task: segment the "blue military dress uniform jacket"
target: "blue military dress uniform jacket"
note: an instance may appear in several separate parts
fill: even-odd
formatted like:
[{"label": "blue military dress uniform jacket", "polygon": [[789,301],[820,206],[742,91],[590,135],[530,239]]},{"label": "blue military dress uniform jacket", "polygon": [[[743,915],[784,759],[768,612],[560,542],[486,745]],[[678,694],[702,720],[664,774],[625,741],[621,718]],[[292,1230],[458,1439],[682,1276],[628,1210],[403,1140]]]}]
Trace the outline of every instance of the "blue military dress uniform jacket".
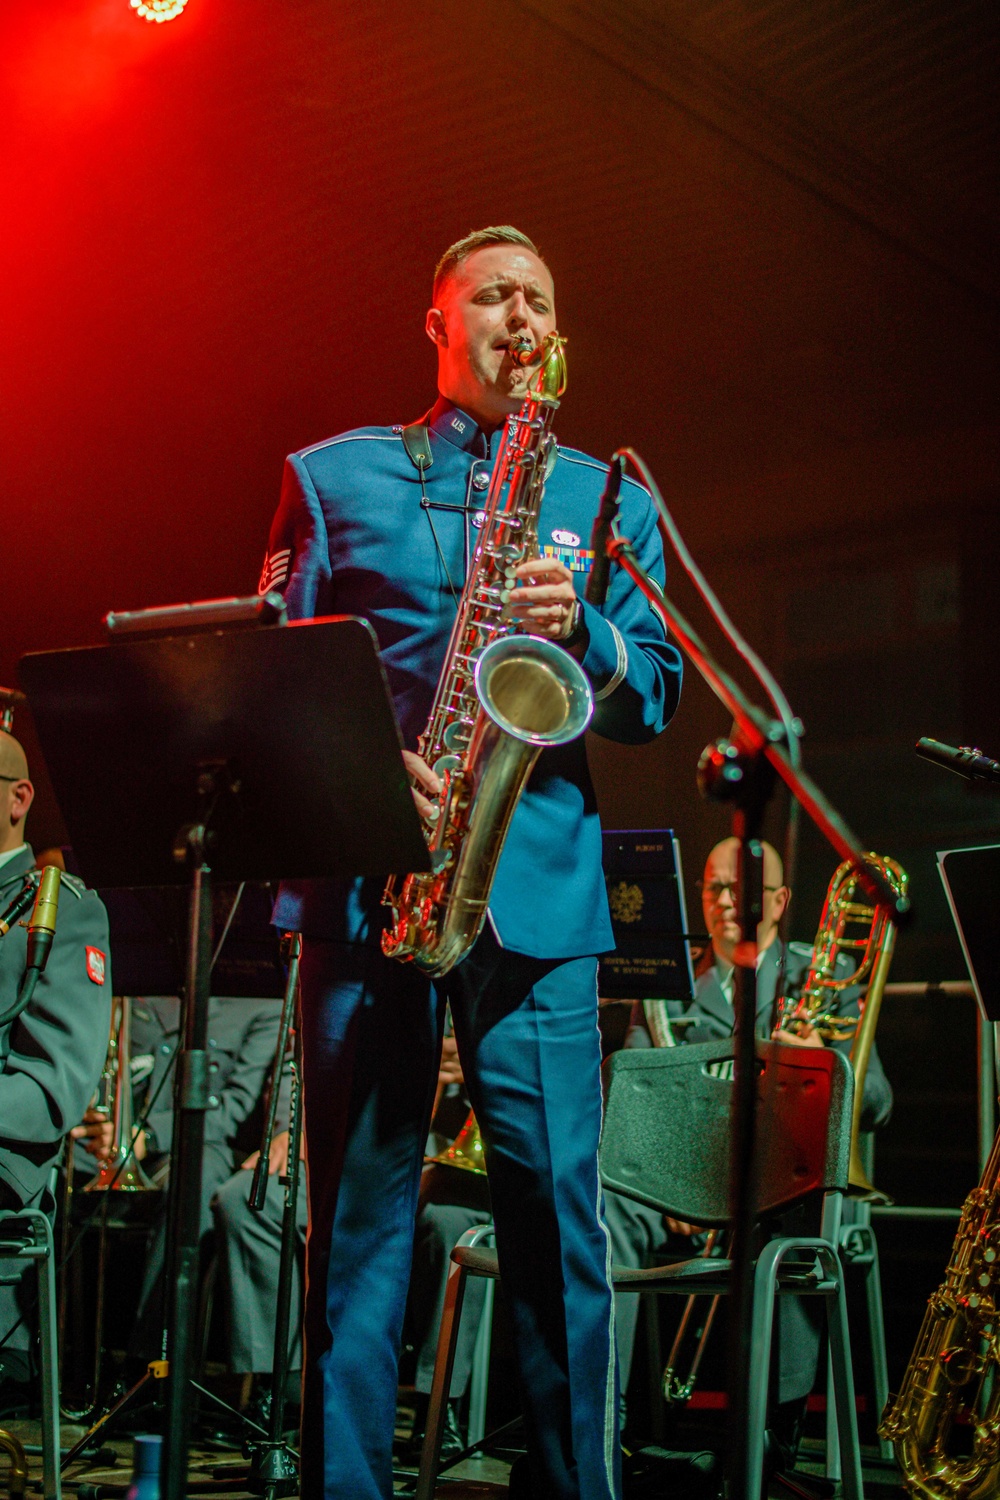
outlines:
[{"label": "blue military dress uniform jacket", "polygon": [[[360,428],[305,449],[288,458],[281,499],[271,532],[260,588],[282,590],[292,619],[345,613],[368,619],[376,633],[406,747],[413,748],[425,727],[477,532],[476,526],[502,433],[487,437],[470,417],[442,397],[427,416],[433,465],[421,475],[408,457],[399,427]],[[583,739],[541,755],[512,821],[492,892],[489,917],[502,946],[534,958],[568,959],[607,951],[614,946],[602,873],[600,827]],[[654,738],[671,718],[679,697],[682,667],[679,652],[667,642],[662,622],[624,572],[614,569],[605,607],[581,604],[589,640],[582,663],[595,691],[594,731],[622,743],[641,743]],[[588,542],[604,479],[604,466],[581,452],[561,447],[546,486],[539,527],[539,547],[571,568],[581,601],[592,559]],[[333,882],[287,883],[282,889],[273,920],[315,938],[377,942],[382,925],[377,882],[358,882],[350,889]],[[627,479],[622,488],[620,527],[634,542],[642,564],[661,585],[665,567],[652,502],[644,488]]]}]

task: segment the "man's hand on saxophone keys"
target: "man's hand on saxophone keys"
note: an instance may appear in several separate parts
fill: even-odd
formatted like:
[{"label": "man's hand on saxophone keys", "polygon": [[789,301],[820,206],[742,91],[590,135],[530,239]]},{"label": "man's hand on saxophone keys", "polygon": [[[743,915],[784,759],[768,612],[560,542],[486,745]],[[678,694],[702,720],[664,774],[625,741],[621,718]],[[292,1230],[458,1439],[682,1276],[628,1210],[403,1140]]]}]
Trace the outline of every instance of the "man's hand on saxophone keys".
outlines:
[{"label": "man's hand on saxophone keys", "polygon": [[436,797],[442,789],[442,781],[418,754],[404,749],[403,759],[411,779],[413,796],[418,811],[425,820],[430,819],[435,810],[435,806],[424,793],[428,793]]},{"label": "man's hand on saxophone keys", "polygon": [[574,633],[578,618],[578,602],[570,569],[556,559],[539,557],[522,562],[514,571],[519,583],[510,596],[509,606],[512,617],[532,633],[563,643]]}]

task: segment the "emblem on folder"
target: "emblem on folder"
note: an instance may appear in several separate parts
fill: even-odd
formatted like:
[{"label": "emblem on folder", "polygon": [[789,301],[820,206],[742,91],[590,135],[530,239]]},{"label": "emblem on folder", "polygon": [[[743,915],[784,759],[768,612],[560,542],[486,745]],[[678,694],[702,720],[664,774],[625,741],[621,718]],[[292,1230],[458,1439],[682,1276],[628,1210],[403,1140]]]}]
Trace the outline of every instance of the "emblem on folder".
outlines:
[{"label": "emblem on folder", "polygon": [[623,880],[615,884],[608,884],[608,897],[612,920],[627,925],[639,921],[641,917],[644,901],[643,893],[640,887]]}]

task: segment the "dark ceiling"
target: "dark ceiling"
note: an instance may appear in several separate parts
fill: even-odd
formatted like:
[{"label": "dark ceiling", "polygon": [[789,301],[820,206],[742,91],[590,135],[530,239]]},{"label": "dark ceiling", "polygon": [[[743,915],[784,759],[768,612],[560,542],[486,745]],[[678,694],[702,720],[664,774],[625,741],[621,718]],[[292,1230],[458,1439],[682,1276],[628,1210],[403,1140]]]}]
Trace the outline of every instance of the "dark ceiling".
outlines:
[{"label": "dark ceiling", "polygon": [[5,613],[0,680],[10,680],[22,650],[96,639],[105,610],[243,591],[254,587],[286,451],[356,423],[412,419],[433,397],[433,361],[421,328],[433,262],[444,244],[482,222],[514,221],[536,237],[554,270],[572,365],[559,434],[601,456],[631,440],[651,462],[687,536],[705,557],[826,528],[882,528],[888,547],[913,513],[995,496],[998,422],[998,7],[959,0],[631,0],[477,0],[339,5],[329,0],[192,0],[177,22],[149,27],[120,0],[7,0],[0,15],[0,176],[7,226],[0,242]]}]

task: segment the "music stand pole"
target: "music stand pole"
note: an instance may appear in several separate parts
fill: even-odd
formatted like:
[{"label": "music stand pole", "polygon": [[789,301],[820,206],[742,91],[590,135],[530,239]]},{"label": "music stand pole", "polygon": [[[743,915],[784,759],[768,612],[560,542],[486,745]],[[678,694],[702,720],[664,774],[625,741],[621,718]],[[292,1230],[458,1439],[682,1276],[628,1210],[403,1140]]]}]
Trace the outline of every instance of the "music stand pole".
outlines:
[{"label": "music stand pole", "polygon": [[218,768],[202,768],[197,779],[202,818],[180,829],[174,847],[174,859],[188,864],[190,882],[186,976],[182,1008],[183,1045],[176,1062],[165,1265],[168,1302],[167,1327],[167,1423],[161,1471],[164,1500],[183,1500],[187,1486],[187,1460],[190,1443],[191,1411],[188,1383],[193,1371],[193,1342],[199,1296],[202,1166],[206,1111],[210,1105],[207,1039],[211,970],[212,926],[211,871],[207,858],[209,838],[208,820],[217,797],[226,789]]},{"label": "music stand pole", "polygon": [[[288,1144],[276,1304],[272,1370],[272,1386],[268,1436],[266,1440],[254,1440],[247,1445],[252,1458],[248,1487],[271,1500],[294,1493],[298,1486],[298,1465],[284,1438],[284,1423],[288,1369],[288,1341],[292,1288],[297,1247],[297,1202],[300,1185],[300,1152],[302,1121],[302,1058],[301,1025],[298,1010],[298,990],[296,986]],[[302,943],[299,934],[293,934],[292,943]]]}]

